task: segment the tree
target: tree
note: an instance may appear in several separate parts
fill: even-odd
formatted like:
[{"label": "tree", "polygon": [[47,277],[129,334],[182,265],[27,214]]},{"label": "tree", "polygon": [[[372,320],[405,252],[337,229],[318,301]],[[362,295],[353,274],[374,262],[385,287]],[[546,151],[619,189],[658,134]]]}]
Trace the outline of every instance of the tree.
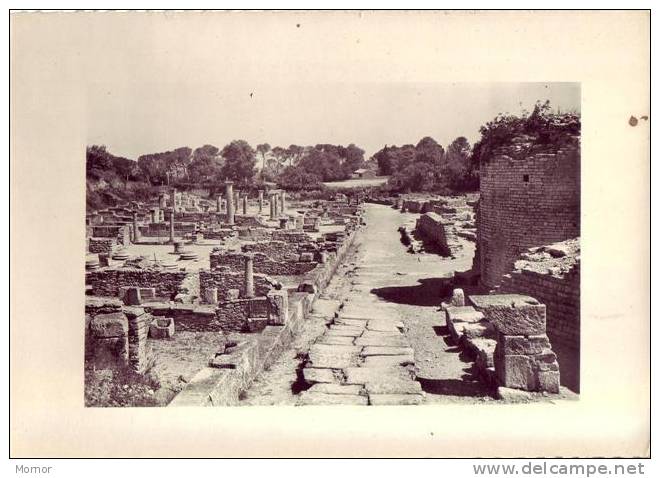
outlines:
[{"label": "tree", "polygon": [[345,150],[345,166],[351,173],[356,170],[361,168],[364,164],[364,155],[365,151],[355,145],[356,144],[351,143]]},{"label": "tree", "polygon": [[304,152],[304,147],[292,144],[286,151],[286,155],[289,160],[289,166],[292,166],[300,160]]},{"label": "tree", "polygon": [[396,172],[390,179],[390,184],[397,190],[408,192],[432,191],[437,186],[438,180],[438,176],[436,168],[428,162],[424,161],[417,161],[408,165],[404,168]]},{"label": "tree", "polygon": [[375,160],[378,166],[380,176],[381,175],[388,176],[392,174],[394,170],[394,148],[389,148],[385,144],[384,148],[375,153],[372,158]]},{"label": "tree", "polygon": [[235,140],[224,147],[221,153],[222,157],[225,158],[225,163],[222,169],[222,174],[224,178],[233,180],[247,185],[252,179],[255,173],[256,153],[254,149],[244,140]]},{"label": "tree", "polygon": [[465,137],[458,137],[448,146],[443,169],[442,174],[448,186],[455,191],[468,190],[472,190],[478,188],[478,180],[472,160],[472,153],[470,145],[468,141]]},{"label": "tree", "polygon": [[222,172],[223,161],[220,155],[220,151],[218,147],[211,145],[206,145],[194,149],[192,157],[192,162],[188,168],[188,177],[193,182],[216,182],[220,180]]},{"label": "tree", "polygon": [[421,161],[438,166],[442,163],[444,156],[444,148],[440,145],[431,137],[423,137],[415,147],[415,161]]},{"label": "tree", "polygon": [[181,147],[172,151],[143,155],[138,158],[138,164],[145,176],[152,185],[159,184],[164,184],[169,180],[175,180],[184,178],[188,173],[187,169],[191,162],[192,158],[192,149],[188,147]]},{"label": "tree", "polygon": [[293,191],[302,190],[316,190],[321,189],[324,187],[321,181],[321,177],[316,174],[309,172],[298,166],[287,166],[284,170],[278,177],[277,180],[278,187]]},{"label": "tree", "polygon": [[297,163],[296,167],[300,167],[306,171],[317,175],[324,181],[334,181],[346,179],[351,175],[342,165],[340,157],[329,152],[321,148],[313,148]]},{"label": "tree", "polygon": [[268,143],[265,143],[257,145],[256,151],[260,154],[261,154],[262,162],[261,174],[263,177],[263,171],[265,170],[266,166],[266,155],[270,152],[271,148],[271,147]]}]

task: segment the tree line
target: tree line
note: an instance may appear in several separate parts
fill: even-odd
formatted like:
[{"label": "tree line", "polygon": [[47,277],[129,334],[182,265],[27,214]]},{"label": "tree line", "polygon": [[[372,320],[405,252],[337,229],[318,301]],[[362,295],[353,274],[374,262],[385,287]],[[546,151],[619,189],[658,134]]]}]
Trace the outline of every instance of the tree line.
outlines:
[{"label": "tree line", "polygon": [[324,182],[346,180],[356,169],[369,168],[390,179],[384,189],[391,192],[415,192],[432,191],[447,194],[456,192],[477,190],[479,185],[479,165],[490,157],[495,149],[524,135],[527,144],[545,147],[556,145],[580,133],[581,124],[579,113],[554,113],[548,101],[544,103],[537,102],[531,112],[523,111],[521,115],[500,114],[480,128],[480,139],[472,146],[465,137],[458,137],[445,148],[430,136],[423,137],[417,144],[384,147],[366,161],[364,150],[352,143],[347,146],[330,144],[277,146],[273,147],[267,143],[258,144],[255,149],[245,140],[232,141],[221,149],[209,144],[195,148],[183,147],[170,151],[141,155],[137,161],[114,155],[100,144],[87,147],[88,205],[110,202],[115,198],[140,197],[163,185],[216,187],[226,180],[233,180],[245,188],[266,183],[275,183],[278,187],[296,191],[322,190]]}]

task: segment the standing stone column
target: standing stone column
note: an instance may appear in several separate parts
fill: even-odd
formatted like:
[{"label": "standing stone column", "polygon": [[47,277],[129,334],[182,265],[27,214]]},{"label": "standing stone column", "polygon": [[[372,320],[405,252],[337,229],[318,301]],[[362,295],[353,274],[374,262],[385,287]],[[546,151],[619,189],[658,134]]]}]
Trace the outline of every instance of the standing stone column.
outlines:
[{"label": "standing stone column", "polygon": [[259,190],[258,193],[259,210],[259,214],[261,214],[263,210],[264,192],[263,190]]},{"label": "standing stone column", "polygon": [[245,259],[245,298],[252,298],[255,296],[254,279],[253,271],[254,253],[248,253],[244,255]]},{"label": "standing stone column", "polygon": [[161,193],[159,197],[159,208],[161,209],[165,209],[166,207],[166,197],[164,193]]},{"label": "standing stone column", "polygon": [[222,208],[222,196],[220,193],[217,197],[217,212],[221,212]]},{"label": "standing stone column", "polygon": [[228,181],[225,183],[226,189],[225,194],[227,202],[227,208],[226,223],[230,225],[234,225],[234,218],[235,212],[234,205],[234,201],[233,182]]},{"label": "standing stone column", "polygon": [[274,207],[275,213],[275,218],[277,218],[278,217],[280,213],[279,194],[277,193],[276,192],[273,196]]},{"label": "standing stone column", "polygon": [[133,222],[133,243],[137,243],[139,239],[139,234],[137,216],[137,211],[133,211],[133,218],[132,216]]},{"label": "standing stone column", "polygon": [[174,211],[175,209],[176,211],[176,188],[173,188],[171,192],[171,205]]},{"label": "standing stone column", "polygon": [[275,221],[276,217],[276,195],[272,193],[269,197],[270,215],[270,219]]},{"label": "standing stone column", "polygon": [[243,198],[242,205],[243,215],[247,215],[248,203],[248,197],[246,194]]},{"label": "standing stone column", "polygon": [[170,242],[174,244],[174,218],[175,220],[174,206],[173,206],[170,211],[170,219],[169,217],[170,225],[169,223],[170,229]]},{"label": "standing stone column", "polygon": [[235,203],[235,210],[238,210],[240,207],[240,191],[238,188],[235,192],[234,205]]},{"label": "standing stone column", "polygon": [[280,211],[283,215],[286,211],[286,199],[285,201],[286,196],[286,192],[285,190],[281,190],[280,195]]}]

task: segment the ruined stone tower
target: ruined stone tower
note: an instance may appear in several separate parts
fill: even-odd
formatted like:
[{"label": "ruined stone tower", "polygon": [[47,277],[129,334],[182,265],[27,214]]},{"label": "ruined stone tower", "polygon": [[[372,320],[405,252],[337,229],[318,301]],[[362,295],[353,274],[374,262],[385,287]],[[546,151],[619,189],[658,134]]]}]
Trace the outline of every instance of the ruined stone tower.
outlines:
[{"label": "ruined stone tower", "polygon": [[480,167],[480,197],[477,213],[477,250],[473,269],[481,274],[481,283],[490,288],[500,286],[503,276],[511,271],[520,254],[532,247],[541,246],[580,236],[580,147],[578,138],[573,138],[566,144],[551,149],[535,146],[527,148],[522,137],[512,145],[498,148]]}]

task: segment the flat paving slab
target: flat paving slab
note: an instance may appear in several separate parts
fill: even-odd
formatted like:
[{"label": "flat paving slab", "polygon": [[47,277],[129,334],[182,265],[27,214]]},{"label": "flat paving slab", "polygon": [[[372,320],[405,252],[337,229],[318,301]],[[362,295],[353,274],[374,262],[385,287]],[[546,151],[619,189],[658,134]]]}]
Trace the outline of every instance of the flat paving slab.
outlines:
[{"label": "flat paving slab", "polygon": [[374,406],[385,405],[419,405],[423,403],[424,397],[420,394],[369,394],[369,404]]},{"label": "flat paving slab", "polygon": [[303,405],[361,405],[365,406],[369,404],[367,396],[365,396],[346,394],[335,394],[323,393],[306,391],[301,393],[298,404]]}]

